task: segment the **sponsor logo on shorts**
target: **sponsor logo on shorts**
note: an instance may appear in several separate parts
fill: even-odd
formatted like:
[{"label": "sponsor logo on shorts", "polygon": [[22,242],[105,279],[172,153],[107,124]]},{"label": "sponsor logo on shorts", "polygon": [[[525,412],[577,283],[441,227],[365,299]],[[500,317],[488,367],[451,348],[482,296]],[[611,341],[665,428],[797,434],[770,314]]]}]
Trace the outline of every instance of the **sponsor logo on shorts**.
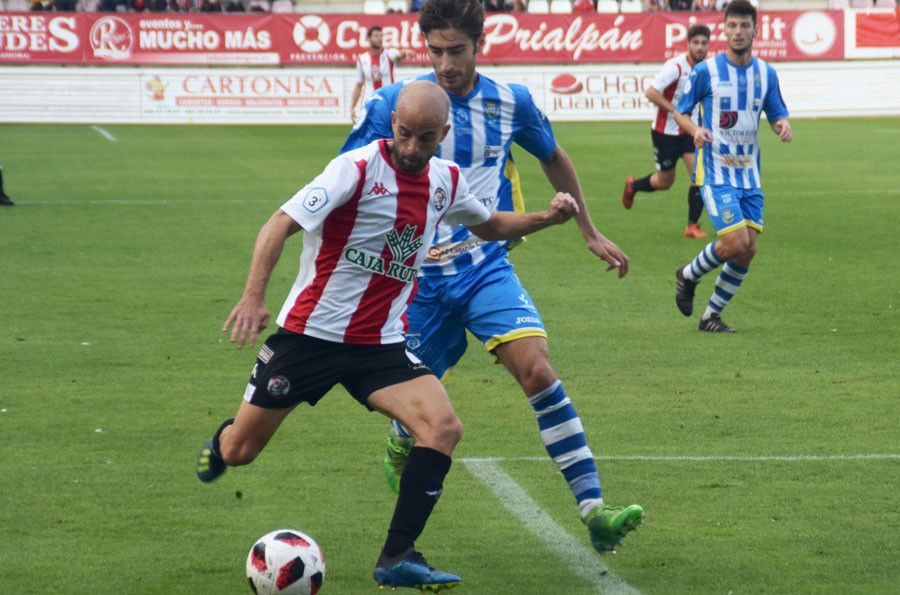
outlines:
[{"label": "sponsor logo on shorts", "polygon": [[289,379],[285,376],[281,375],[275,375],[270,378],[267,385],[267,392],[274,397],[281,397],[285,396],[289,393],[291,388]]},{"label": "sponsor logo on shorts", "polygon": [[419,334],[408,334],[406,338],[406,344],[408,349],[413,351],[419,348],[421,344],[421,340]]}]

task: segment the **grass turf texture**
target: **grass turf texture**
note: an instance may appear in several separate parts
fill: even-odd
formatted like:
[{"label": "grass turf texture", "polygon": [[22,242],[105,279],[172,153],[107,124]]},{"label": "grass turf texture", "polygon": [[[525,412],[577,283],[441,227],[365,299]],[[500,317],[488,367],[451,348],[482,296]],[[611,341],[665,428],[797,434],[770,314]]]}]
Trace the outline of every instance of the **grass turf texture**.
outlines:
[{"label": "grass turf texture", "polygon": [[[18,205],[0,210],[0,529],[1,593],[244,593],[243,561],[255,538],[278,527],[294,527],[314,536],[327,554],[326,594],[373,593],[371,573],[394,504],[379,470],[387,424],[336,389],[314,410],[302,406],[289,418],[258,461],[207,487],[193,477],[196,450],[238,405],[256,350],[234,350],[219,329],[243,286],[255,233],[273,210],[324,166],[348,131],[343,127],[169,127],[105,126],[119,141],[112,143],[87,126],[1,126],[6,191]],[[707,336],[677,312],[673,302],[674,268],[692,258],[704,243],[682,239],[688,178],[682,168],[672,191],[638,195],[633,211],[623,211],[618,198],[625,175],[645,176],[654,167],[646,123],[557,125],[557,136],[577,165],[595,222],[632,257],[632,273],[619,281],[585,250],[574,225],[541,233],[511,254],[518,272],[546,321],[553,360],[583,419],[596,455],[817,455],[897,453],[899,268],[895,256],[900,199],[895,169],[885,157],[894,153],[900,120],[794,121],[796,142],[783,146],[763,130],[763,181],[766,198],[766,230],[747,280],[723,316],[739,335]],[[648,523],[605,563],[634,587],[645,593],[875,593],[892,591],[897,576],[899,460],[776,462],[600,461],[607,501],[644,504]],[[584,594],[597,592],[501,507],[489,490],[457,463],[419,546],[437,567],[461,574],[466,593]],[[447,385],[467,430],[457,456],[543,456],[533,415],[509,375],[474,343]],[[557,522],[588,545],[568,490],[550,462],[504,461],[503,467]],[[271,282],[267,302],[276,313],[296,273],[299,240],[292,239]],[[543,208],[551,192],[535,161],[515,148],[530,209]],[[698,287],[696,309],[701,311],[712,287],[712,275]]]}]

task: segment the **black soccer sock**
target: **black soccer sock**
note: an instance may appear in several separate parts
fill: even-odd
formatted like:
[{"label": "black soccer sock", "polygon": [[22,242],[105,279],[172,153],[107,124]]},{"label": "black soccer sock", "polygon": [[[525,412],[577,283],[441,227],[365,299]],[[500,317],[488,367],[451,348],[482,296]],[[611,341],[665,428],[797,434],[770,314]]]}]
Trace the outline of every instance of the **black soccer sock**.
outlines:
[{"label": "black soccer sock", "polygon": [[636,191],[647,192],[651,192],[655,191],[651,184],[650,179],[652,176],[652,174],[643,178],[637,179],[632,183],[632,188]]},{"label": "black soccer sock", "polygon": [[688,198],[689,211],[688,220],[689,223],[696,223],[698,222],[703,209],[704,204],[700,192],[700,187],[691,185],[689,189]]},{"label": "black soccer sock", "polygon": [[2,165],[0,165],[0,195],[4,195],[3,185],[2,172]]},{"label": "black soccer sock", "polygon": [[212,448],[213,452],[217,457],[221,458],[220,449],[220,437],[223,430],[230,425],[234,423],[235,419],[231,418],[223,422],[213,435],[212,440]]},{"label": "black soccer sock", "polygon": [[412,448],[400,480],[399,494],[383,551],[386,556],[393,557],[412,547],[424,528],[441,493],[443,481],[451,466],[451,458],[435,449],[417,446]]}]

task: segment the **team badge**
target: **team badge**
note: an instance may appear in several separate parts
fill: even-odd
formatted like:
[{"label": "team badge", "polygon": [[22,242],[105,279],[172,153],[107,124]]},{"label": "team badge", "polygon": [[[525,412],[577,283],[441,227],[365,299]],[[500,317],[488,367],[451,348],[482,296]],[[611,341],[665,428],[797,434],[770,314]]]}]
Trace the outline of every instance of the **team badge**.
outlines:
[{"label": "team badge", "polygon": [[722,215],[722,219],[724,223],[729,224],[733,222],[734,220],[734,215],[733,211],[729,210],[723,210]]},{"label": "team badge", "polygon": [[288,377],[281,375],[275,375],[270,378],[267,384],[267,392],[274,397],[282,397],[287,395],[290,391],[290,383]]},{"label": "team badge", "polygon": [[446,205],[446,194],[442,187],[438,187],[433,197],[433,202],[435,209],[439,212],[443,210]]},{"label": "team badge", "polygon": [[485,115],[491,118],[497,118],[500,114],[500,109],[499,102],[492,100],[485,100],[483,104]]}]

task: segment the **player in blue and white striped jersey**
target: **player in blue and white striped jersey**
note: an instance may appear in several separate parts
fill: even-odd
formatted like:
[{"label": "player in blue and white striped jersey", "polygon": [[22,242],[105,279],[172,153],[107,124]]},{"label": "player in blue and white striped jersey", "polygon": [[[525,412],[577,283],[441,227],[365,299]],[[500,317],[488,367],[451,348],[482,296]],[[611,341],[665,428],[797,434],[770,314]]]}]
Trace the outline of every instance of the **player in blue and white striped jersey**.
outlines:
[{"label": "player in blue and white striped jersey", "polygon": [[[711,221],[717,232],[718,240],[707,245],[693,260],[676,271],[676,304],[684,316],[692,315],[694,291],[701,277],[724,263],[711,297],[699,323],[699,330],[713,332],[736,332],[723,322],[720,314],[743,282],[757,249],[757,237],[763,229],[763,195],[761,190],[759,132],[759,120],[764,111],[772,129],[783,142],[792,142],[792,131],[774,67],[752,55],[752,43],[756,33],[757,10],[746,0],[734,0],[725,7],[724,23],[727,51],[705,61],[695,67],[677,107],[676,120],[681,127],[693,136],[697,148],[694,181],[699,186]],[[691,121],[690,114],[699,103],[701,124],[697,126]]]},{"label": "player in blue and white striped jersey", "polygon": [[[460,360],[467,346],[466,329],[475,335],[520,384],[536,416],[543,444],[569,485],[595,548],[602,552],[613,550],[627,533],[644,520],[641,506],[615,507],[604,504],[597,469],[580,418],[550,362],[544,326],[541,317],[507,259],[508,243],[485,242],[464,228],[443,226],[436,231],[429,256],[421,270],[417,295],[408,310],[407,346],[441,378]],[[419,11],[419,26],[425,38],[434,72],[422,78],[434,81],[447,92],[451,101],[451,130],[438,149],[441,157],[458,163],[472,193],[492,210],[522,210],[524,203],[510,150],[514,142],[537,158],[554,189],[571,194],[580,207],[576,220],[589,249],[623,277],[628,272],[627,256],[597,230],[588,213],[576,171],[566,152],[557,145],[550,124],[524,86],[498,83],[476,71],[476,58],[483,46],[484,11],[479,0],[428,0]],[[380,89],[366,105],[366,113],[351,133],[342,150],[347,151],[391,135],[391,118],[402,83]],[[395,422],[384,470],[393,490],[406,481],[402,468],[414,440]],[[433,189],[433,200],[440,200],[440,189]]]}]

